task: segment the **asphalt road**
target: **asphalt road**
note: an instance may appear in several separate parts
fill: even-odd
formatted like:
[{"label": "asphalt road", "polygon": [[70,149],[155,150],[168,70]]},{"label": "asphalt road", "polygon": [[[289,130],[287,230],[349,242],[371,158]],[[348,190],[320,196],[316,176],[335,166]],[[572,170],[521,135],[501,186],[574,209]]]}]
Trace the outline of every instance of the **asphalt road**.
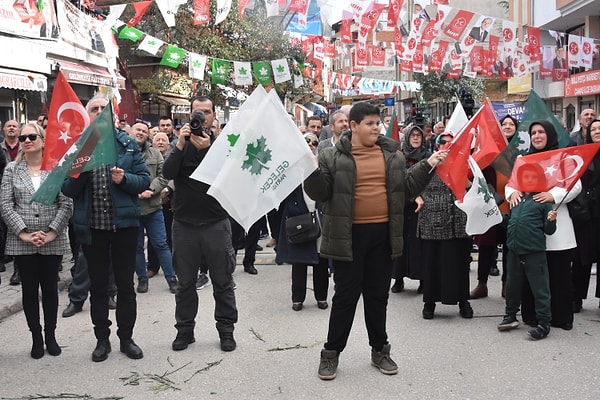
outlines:
[{"label": "asphalt road", "polygon": [[[239,347],[232,353],[221,352],[213,318],[212,287],[199,291],[200,305],[195,333],[196,341],[186,351],[175,352],[170,349],[174,335],[174,296],[169,293],[162,275],[151,280],[149,293],[138,296],[138,317],[134,338],[144,351],[144,359],[132,361],[119,352],[116,334],[112,335],[113,351],[105,362],[95,363],[90,360],[95,343],[87,301],[82,312],[68,319],[59,317],[57,339],[64,352],[56,358],[46,354],[40,361],[30,358],[31,339],[22,312],[15,313],[0,321],[0,399],[65,398],[67,393],[73,398],[180,399],[385,399],[389,398],[412,399],[598,399],[600,395],[600,309],[591,289],[582,313],[577,314],[573,331],[553,329],[547,339],[537,342],[528,341],[525,326],[510,332],[499,333],[496,328],[503,312],[503,300],[500,296],[500,278],[491,277],[489,298],[472,301],[476,317],[469,321],[459,317],[457,306],[438,306],[434,320],[421,319],[422,298],[416,294],[417,282],[407,280],[405,292],[390,295],[388,326],[393,358],[399,365],[399,374],[387,377],[370,365],[370,354],[361,303],[347,348],[341,355],[337,379],[323,382],[317,376],[319,353],[326,335],[329,310],[318,310],[310,289],[303,311],[291,310],[290,265],[273,265],[271,253],[259,254],[258,276],[246,274],[239,265],[235,275],[239,320],[234,334]],[[59,312],[68,304],[68,298],[64,290],[60,296]],[[477,277],[473,263],[471,276],[473,286]],[[4,279],[0,296],[6,296]],[[334,294],[331,281],[329,299]]]}]

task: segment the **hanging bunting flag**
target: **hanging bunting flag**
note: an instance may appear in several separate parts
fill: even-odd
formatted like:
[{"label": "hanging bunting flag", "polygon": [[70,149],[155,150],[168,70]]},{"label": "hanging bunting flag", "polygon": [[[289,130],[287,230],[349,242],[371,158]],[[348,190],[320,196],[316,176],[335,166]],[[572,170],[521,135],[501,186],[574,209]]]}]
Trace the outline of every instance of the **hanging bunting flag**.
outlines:
[{"label": "hanging bunting flag", "polygon": [[251,62],[239,62],[237,61],[233,63],[234,71],[234,84],[242,86],[248,85],[252,85]]},{"label": "hanging bunting flag", "polygon": [[454,17],[443,32],[453,40],[459,40],[459,39],[469,24],[475,13],[469,11],[460,9]]},{"label": "hanging bunting flag", "polygon": [[291,80],[291,76],[287,60],[283,57],[282,59],[272,60],[271,63],[275,83],[280,83],[285,82]]},{"label": "hanging bunting flag", "polygon": [[253,74],[257,81],[263,86],[267,86],[271,84],[271,69],[269,61],[261,61],[259,62],[252,62],[252,68]]},{"label": "hanging bunting flag", "polygon": [[504,61],[511,57],[516,53],[517,41],[517,23],[512,21],[503,20],[502,25],[502,34],[504,46],[503,47],[503,53]]},{"label": "hanging bunting flag", "polygon": [[215,25],[216,25],[224,21],[227,17],[231,9],[232,4],[232,0],[217,0],[217,7],[215,21]]},{"label": "hanging bunting flag", "polygon": [[299,14],[306,15],[309,5],[310,1],[304,0],[291,0],[287,8],[288,11],[295,12]]},{"label": "hanging bunting flag", "polygon": [[138,45],[138,50],[142,50],[147,52],[155,56],[156,56],[159,50],[164,43],[163,41],[147,34],[146,35],[139,46]]},{"label": "hanging bunting flag", "polygon": [[279,14],[279,5],[277,0],[265,0],[265,4],[267,13],[267,17],[278,16]]},{"label": "hanging bunting flag", "polygon": [[587,37],[582,37],[581,40],[580,63],[580,67],[591,68],[592,66],[594,51],[594,39]]},{"label": "hanging bunting flag", "polygon": [[323,43],[324,47],[324,56],[327,57],[336,58],[336,47],[335,40],[333,41],[325,39]]},{"label": "hanging bunting flag", "polygon": [[175,19],[175,15],[176,15],[180,5],[187,3],[185,0],[155,0],[156,3],[167,26],[172,27],[176,25]]},{"label": "hanging bunting flag", "polygon": [[127,39],[133,42],[137,42],[144,34],[143,32],[137,29],[132,27],[124,26],[119,33],[118,38],[123,39]]},{"label": "hanging bunting flag", "polygon": [[[112,27],[117,21],[120,17],[125,9],[127,5],[128,4],[117,4],[119,5],[114,5],[109,7],[109,13],[106,17],[105,22],[107,25]],[[122,20],[121,22],[120,20],[121,24],[123,24]]]},{"label": "hanging bunting flag", "polygon": [[198,25],[207,24],[210,22],[210,0],[194,0],[194,25]]},{"label": "hanging bunting flag", "polygon": [[351,14],[344,11],[344,18],[341,23],[341,28],[340,32],[341,40],[342,43],[352,43],[351,26],[352,22],[352,18]]},{"label": "hanging bunting flag", "polygon": [[242,19],[245,9],[247,8],[250,2],[250,0],[239,0],[238,7],[238,15],[239,19]]},{"label": "hanging bunting flag", "polygon": [[145,1],[133,3],[133,7],[134,7],[136,13],[127,23],[128,26],[131,27],[135,26],[141,20],[148,9],[152,3],[152,1],[151,0],[149,1]]},{"label": "hanging bunting flag", "polygon": [[204,74],[207,61],[207,57],[196,53],[188,53],[189,74],[192,79],[204,80]]},{"label": "hanging bunting flag", "polygon": [[227,79],[229,75],[231,67],[231,62],[225,60],[217,59],[212,59],[212,73],[211,82],[214,84],[227,84]]},{"label": "hanging bunting flag", "polygon": [[383,49],[378,46],[372,46],[371,51],[371,65],[376,66],[384,66],[385,64],[385,49]]},{"label": "hanging bunting flag", "polygon": [[387,26],[390,27],[395,27],[397,24],[398,19],[402,10],[404,0],[389,0],[388,13],[388,17]]},{"label": "hanging bunting flag", "polygon": [[168,66],[173,68],[177,68],[184,59],[185,55],[185,50],[182,49],[170,44],[168,44],[166,49],[160,62],[160,65]]},{"label": "hanging bunting flag", "polygon": [[581,37],[576,35],[568,34],[568,63],[569,67],[575,67],[575,68],[580,66],[580,59],[581,41]]}]

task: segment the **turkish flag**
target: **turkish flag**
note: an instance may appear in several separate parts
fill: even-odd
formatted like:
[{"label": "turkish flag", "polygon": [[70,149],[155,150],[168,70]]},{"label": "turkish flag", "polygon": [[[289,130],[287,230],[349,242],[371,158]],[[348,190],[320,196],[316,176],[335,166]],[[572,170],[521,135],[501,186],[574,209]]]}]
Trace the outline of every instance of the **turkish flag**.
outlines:
[{"label": "turkish flag", "polygon": [[600,143],[589,144],[569,147],[526,155],[517,158],[507,185],[520,191],[525,192],[546,192],[555,187],[559,187],[569,190],[574,186],[578,179],[583,175],[592,159],[600,148]]},{"label": "turkish flag", "polygon": [[145,1],[134,3],[133,4],[134,10],[135,8],[136,14],[127,22],[127,26],[132,27],[136,25],[141,20],[148,9],[152,3],[152,1],[151,0],[149,1]]},{"label": "turkish flag", "polygon": [[474,129],[475,139],[475,143],[472,156],[475,160],[481,169],[485,169],[508,145],[507,141],[501,130],[498,120],[497,121],[490,99],[486,98],[483,105],[468,123],[469,129]]},{"label": "turkish flag", "polygon": [[41,170],[50,170],[54,169],[58,162],[69,148],[79,137],[83,131],[90,123],[90,117],[86,110],[60,70],[54,87],[50,105]]},{"label": "turkish flag", "polygon": [[470,169],[468,165],[468,159],[470,155],[470,151],[473,134],[468,124],[462,128],[449,144],[447,144],[442,147],[449,150],[446,160],[441,164],[437,166],[435,171],[438,176],[451,190],[457,199],[462,202],[465,196],[466,184],[469,174]]}]

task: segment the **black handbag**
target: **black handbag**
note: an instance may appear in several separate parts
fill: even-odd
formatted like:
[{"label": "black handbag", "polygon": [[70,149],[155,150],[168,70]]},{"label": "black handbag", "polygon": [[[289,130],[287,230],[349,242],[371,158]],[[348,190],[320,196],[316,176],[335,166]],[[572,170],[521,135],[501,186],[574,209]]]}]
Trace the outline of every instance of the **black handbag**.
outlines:
[{"label": "black handbag", "polygon": [[308,242],[319,238],[321,234],[321,230],[320,223],[315,212],[304,214],[287,218],[285,222],[286,235],[289,243],[296,244]]},{"label": "black handbag", "polygon": [[578,196],[567,204],[568,210],[574,226],[577,227],[583,225],[587,222],[591,220],[591,200],[589,196],[587,191],[583,190],[577,195]]}]

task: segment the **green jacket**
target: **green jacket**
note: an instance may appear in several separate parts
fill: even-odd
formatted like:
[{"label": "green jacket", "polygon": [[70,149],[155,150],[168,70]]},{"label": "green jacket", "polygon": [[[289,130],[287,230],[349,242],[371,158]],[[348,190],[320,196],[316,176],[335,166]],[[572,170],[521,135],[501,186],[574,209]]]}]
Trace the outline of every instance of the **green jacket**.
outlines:
[{"label": "green jacket", "polygon": [[553,209],[553,203],[539,203],[533,200],[533,194],[531,193],[524,196],[520,203],[515,207],[511,209],[508,217],[507,240],[507,246],[510,250],[519,255],[546,251],[546,235],[552,235],[556,230],[556,220],[551,222],[546,219],[549,211]]},{"label": "green jacket", "polygon": [[[328,148],[319,153],[319,168],[304,181],[305,192],[314,200],[322,202],[324,215],[320,253],[322,257],[343,261],[353,261],[352,238],[352,227],[356,174],[355,162],[351,152],[351,132],[342,135],[334,147]],[[425,188],[432,176],[429,172],[431,168],[425,159],[420,161],[407,171],[405,157],[398,151],[398,142],[381,135],[375,144],[381,148],[385,160],[389,216],[389,223],[392,259],[402,256],[403,242],[403,215],[405,198],[415,198]]]},{"label": "green jacket", "polygon": [[162,175],[162,169],[164,161],[162,154],[150,145],[148,140],[140,150],[142,157],[151,175],[151,182],[149,187],[147,188],[153,192],[152,198],[146,199],[140,199],[140,215],[148,215],[154,212],[162,209],[162,201],[160,193],[167,186],[168,182],[166,178]]}]

